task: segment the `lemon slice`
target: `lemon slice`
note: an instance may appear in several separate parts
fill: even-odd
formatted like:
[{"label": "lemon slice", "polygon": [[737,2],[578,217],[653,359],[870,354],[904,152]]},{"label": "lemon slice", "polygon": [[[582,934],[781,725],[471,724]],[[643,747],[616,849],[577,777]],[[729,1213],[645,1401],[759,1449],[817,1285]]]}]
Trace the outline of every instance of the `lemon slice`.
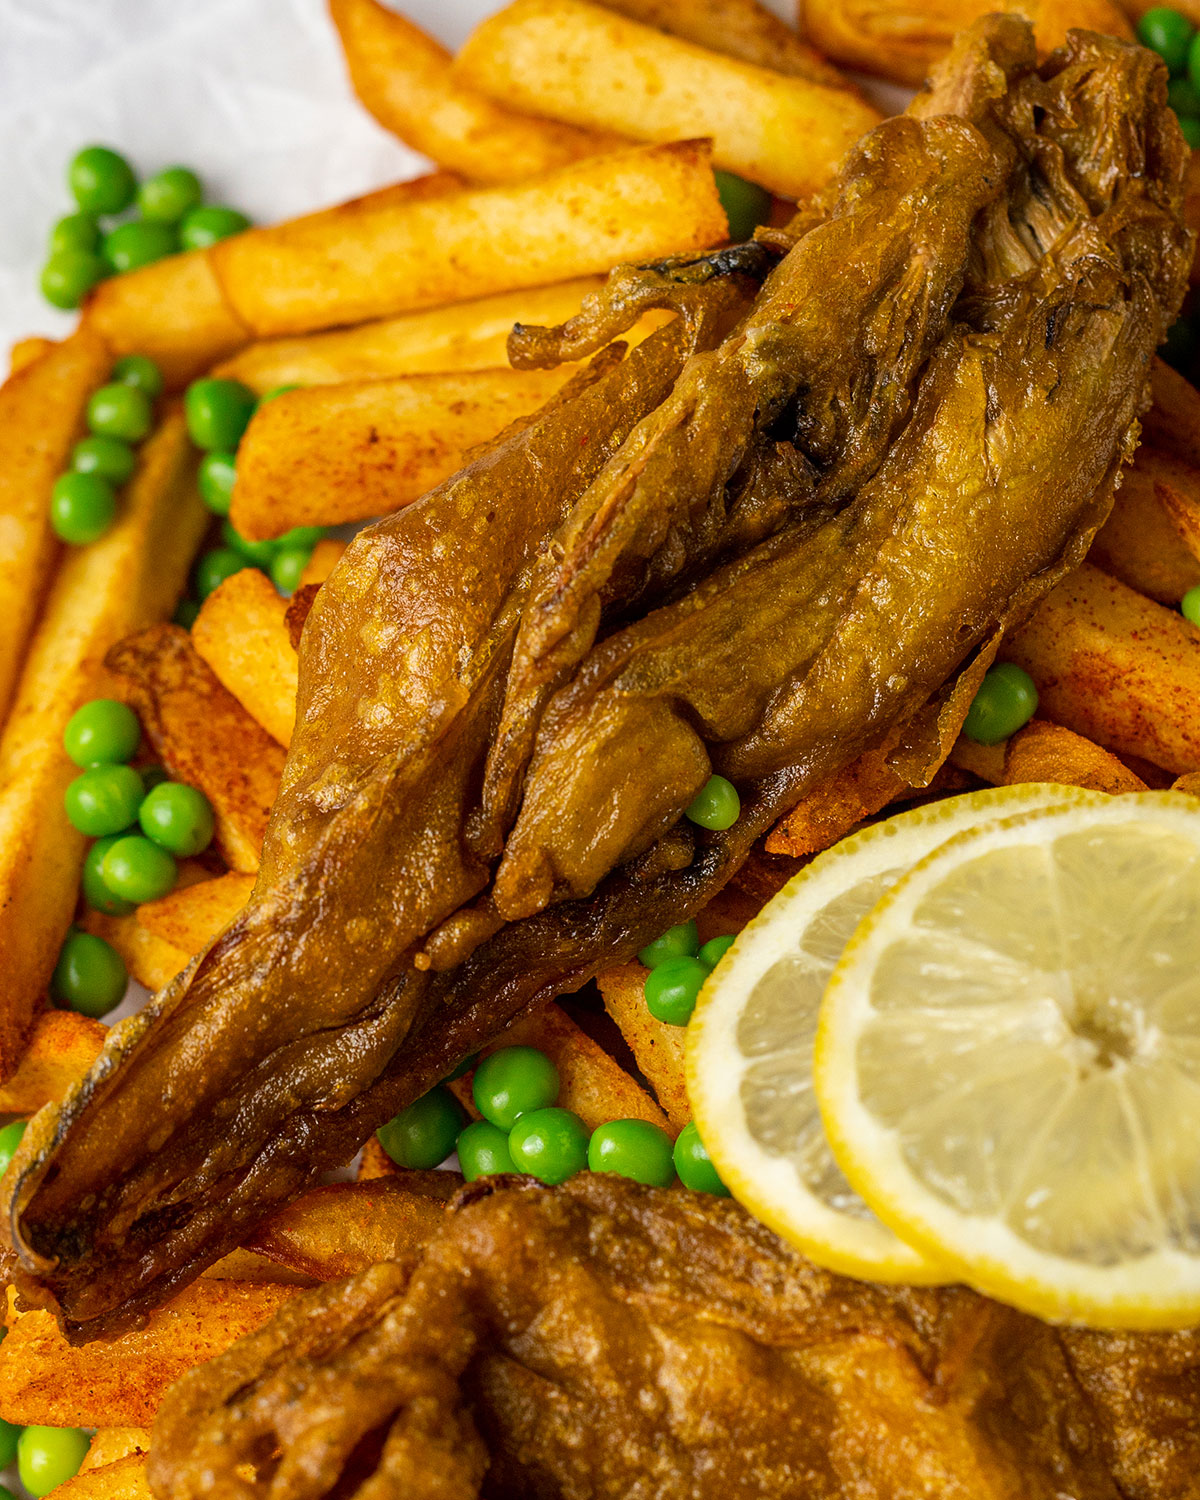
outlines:
[{"label": "lemon slice", "polygon": [[821,1266],[869,1280],[934,1284],[955,1278],[943,1265],[900,1240],[872,1214],[844,1177],[826,1142],[813,1088],[812,1057],[821,997],[834,966],[861,919],[904,872],[956,833],[1003,815],[1070,800],[1106,800],[1071,788],[1031,784],[971,793],[902,813],[839,842],[798,873],[742,932],[705,985],[687,1030],[686,1050],[688,1092],[698,1130],[730,1191],[752,1212]]},{"label": "lemon slice", "polygon": [[963,833],[936,850],[896,885],[859,927],[828,985],[816,1045],[815,1082],[831,1145],[851,1183],[886,1223],[978,1289],[1046,1319],[1110,1327],[1171,1328],[1200,1322],[1200,802],[1176,793],[1148,793],[1044,809]]}]

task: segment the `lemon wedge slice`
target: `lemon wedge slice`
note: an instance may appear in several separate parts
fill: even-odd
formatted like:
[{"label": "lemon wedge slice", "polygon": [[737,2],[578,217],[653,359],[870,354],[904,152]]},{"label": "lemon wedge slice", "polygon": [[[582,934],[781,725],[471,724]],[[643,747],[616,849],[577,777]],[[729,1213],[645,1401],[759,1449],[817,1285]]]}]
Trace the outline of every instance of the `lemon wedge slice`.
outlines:
[{"label": "lemon wedge slice", "polygon": [[893,1230],[984,1292],[1043,1318],[1105,1327],[1172,1328],[1200,1321],[1200,802],[1177,793],[1147,793],[1043,809],[962,833],[935,850],[894,887],[857,929],[827,987],[816,1044],[814,1079],[830,1143],[851,1184]]},{"label": "lemon wedge slice", "polygon": [[812,1060],[821,998],[833,969],[861,919],[906,871],[955,834],[1003,816],[1057,803],[1107,800],[1072,788],[1029,784],[967,794],[899,814],[840,841],[797,874],[741,933],[705,985],[688,1027],[686,1046],[687,1088],[698,1130],[728,1188],[750,1211],[824,1267],[867,1280],[932,1284],[955,1279],[955,1273],[894,1235],[868,1208],[840,1171],[826,1141],[813,1087]]}]

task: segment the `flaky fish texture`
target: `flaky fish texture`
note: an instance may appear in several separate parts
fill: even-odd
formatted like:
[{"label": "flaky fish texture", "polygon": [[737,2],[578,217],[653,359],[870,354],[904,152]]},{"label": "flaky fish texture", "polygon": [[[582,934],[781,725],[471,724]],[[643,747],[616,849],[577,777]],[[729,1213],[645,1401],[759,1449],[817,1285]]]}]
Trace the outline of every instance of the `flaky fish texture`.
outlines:
[{"label": "flaky fish texture", "polygon": [[964,1290],[871,1287],[818,1270],[733,1204],[700,1194],[644,1188],[614,1176],[582,1174],[554,1190],[514,1177],[475,1184],[415,1264],[388,1262],[296,1298],[272,1322],[184,1378],[167,1396],[154,1427],[148,1475],[160,1500],[323,1500],[549,1500],[1055,1500],[1180,1500],[1196,1494],[1200,1446],[1200,1340],[1193,1334],[1108,1335],[1060,1331]]},{"label": "flaky fish texture", "polygon": [[[560,332],[520,332],[518,356],[540,362],[596,348],[650,304],[679,315],[630,354],[610,345],[554,403],[423,500],[362,533],[318,595],[303,636],[297,726],[251,903],[189,970],[114,1035],[84,1083],[31,1129],[10,1211],[24,1294],[54,1307],[72,1338],[126,1328],[320,1172],[347,1160],[372,1131],[531,1005],[575,987],[696,910],[720,888],[784,809],[866,750],[886,751],[908,780],[922,783],[944,758],[999,638],[1084,553],[1136,438],[1150,358],[1181,302],[1191,247],[1180,218],[1184,143],[1166,100],[1166,72],[1151,52],[1081,32],[1039,69],[1026,22],[993,16],[966,34],[931,91],[856,146],[829,192],[762,244],[616,275],[609,292]],[[732,830],[704,834],[680,815],[714,768],[736,781],[744,810]]]}]

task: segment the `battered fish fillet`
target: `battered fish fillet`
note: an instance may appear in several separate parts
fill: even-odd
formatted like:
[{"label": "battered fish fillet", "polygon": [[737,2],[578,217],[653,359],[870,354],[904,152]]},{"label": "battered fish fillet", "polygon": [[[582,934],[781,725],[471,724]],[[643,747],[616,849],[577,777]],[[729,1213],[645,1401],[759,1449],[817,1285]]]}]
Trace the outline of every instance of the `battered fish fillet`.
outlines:
[{"label": "battered fish fillet", "polygon": [[154,1430],[148,1477],[160,1500],[310,1500],[335,1495],[344,1500],[976,1500],[1177,1500],[1200,1493],[1200,1341],[1193,1335],[1121,1335],[1119,1364],[1110,1364],[1111,1338],[1056,1330],[963,1290],[876,1289],[817,1270],[732,1203],[685,1191],[647,1189],[613,1176],[582,1174],[554,1190],[514,1177],[473,1185],[414,1267],[388,1262],[295,1299],[272,1322],[187,1377],[167,1395]]}]

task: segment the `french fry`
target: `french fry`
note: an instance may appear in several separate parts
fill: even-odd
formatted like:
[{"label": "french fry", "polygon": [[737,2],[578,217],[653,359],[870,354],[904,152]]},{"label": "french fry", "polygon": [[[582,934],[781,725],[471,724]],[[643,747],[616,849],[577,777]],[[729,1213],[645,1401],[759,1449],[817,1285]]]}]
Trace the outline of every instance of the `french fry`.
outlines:
[{"label": "french fry", "polygon": [[0,1113],[30,1116],[47,1103],[60,1101],[69,1087],[84,1075],[101,1049],[108,1029],[100,1022],[72,1011],[48,1010],[38,1017],[16,1070],[0,1087]]},{"label": "french fry", "polygon": [[124,635],[168,614],[185,584],[192,557],[209,519],[195,487],[195,453],[188,441],[181,414],[173,412],[141,448],[139,470],[124,492],[120,517],[105,538],[67,554],[46,602],[0,745],[0,1031],[0,1079],[13,1071],[75,908],[84,840],[67,822],[62,802],[65,788],[78,772],[61,747],[66,722],[80,704],[113,688],[102,664],[106,651]]},{"label": "french fry", "polygon": [[1140,593],[1174,607],[1188,590],[1200,583],[1200,472],[1154,449],[1143,447],[1124,477],[1109,518],[1094,539],[1087,560]]},{"label": "french fry", "polygon": [[135,1454],[144,1454],[149,1451],[150,1433],[146,1427],[105,1427],[98,1429],[94,1435],[80,1470],[83,1473],[108,1465]]},{"label": "french fry", "polygon": [[9,366],[9,376],[15,375],[55,347],[55,341],[42,336],[32,335],[21,339],[14,343],[10,351]]},{"label": "french fry", "polygon": [[597,975],[596,981],[606,1009],[628,1044],[640,1070],[650,1083],[675,1132],[680,1131],[692,1116],[686,1092],[684,1065],[685,1028],[667,1025],[651,1016],[646,1006],[643,990],[647,970],[639,963],[634,962],[612,968]]},{"label": "french fry", "polygon": [[108,653],[107,664],[141,719],[143,730],[171,775],[202,790],[212,804],[216,825],[215,842],[229,868],[244,873],[256,872],[269,812],[277,793],[285,756],[282,749],[223,686],[194,649],[186,631],[172,625],[159,625],[122,640]]},{"label": "french fry", "polygon": [[215,373],[242,381],[260,394],[285,383],[308,387],[403,375],[494,368],[507,364],[507,338],[515,322],[555,326],[578,312],[583,298],[602,284],[602,278],[594,276],[421,311],[345,329],[252,344],[221,366]]},{"label": "french fry", "polygon": [[274,1283],[300,1287],[310,1287],[316,1284],[314,1278],[291,1269],[245,1248],[236,1248],[200,1273],[204,1278],[238,1282]]},{"label": "french fry", "polygon": [[1079,787],[1112,795],[1146,790],[1145,784],[1114,755],[1080,735],[1060,725],[1034,719],[1008,741],[1005,758],[1004,783],[1046,782]]},{"label": "french fry", "polygon": [[846,149],[882,118],[867,102],[849,92],[746,63],[662,33],[583,0],[516,0],[478,26],[456,59],[455,76],[491,96],[569,123],[615,130],[639,140],[667,141],[694,136],[712,137],[714,163],[792,199],[808,195],[828,182]]},{"label": "french fry", "polygon": [[355,1273],[384,1259],[399,1259],[425,1242],[437,1230],[445,1215],[446,1205],[462,1185],[460,1174],[442,1171],[403,1171],[393,1168],[394,1175],[380,1181],[327,1184],[301,1195],[259,1227],[246,1245],[253,1251],[316,1280],[331,1280]]},{"label": "french fry", "polygon": [[1045,715],[1115,753],[1135,755],[1176,774],[1200,769],[1200,723],[1195,712],[1200,696],[1200,631],[1178,615],[1087,564],[1069,576],[1046,597],[1030,619],[1002,643],[1001,657],[1028,670],[1038,688],[1041,708]]},{"label": "french fry", "polygon": [[1089,29],[1132,40],[1133,30],[1115,0],[1026,0],[1022,3],[997,5],[994,0],[899,0],[798,0],[802,30],[819,50],[841,66],[873,74],[916,88],[923,84],[933,64],[947,52],[956,33],[989,11],[1016,9],[1033,20],[1038,48],[1043,54],[1061,43],[1072,26]]},{"label": "french fry", "polygon": [[861,756],[835,777],[817,787],[782,818],[768,836],[765,844],[766,852],[802,856],[825,850],[866,817],[880,810],[904,791],[908,783],[888,765],[885,751],[870,751]]},{"label": "french fry", "polygon": [[325,538],[317,543],[301,576],[300,583],[301,589],[311,586],[318,586],[327,579],[345,551],[348,543],[335,538]]},{"label": "french fry", "polygon": [[135,913],[138,926],[190,958],[202,951],[243,908],[253,888],[255,876],[230,870],[225,874],[176,889],[157,900],[140,905]]},{"label": "french fry", "polygon": [[372,1135],[364,1145],[361,1154],[357,1177],[358,1182],[369,1182],[398,1175],[400,1170],[387,1154],[376,1135]]},{"label": "french fry", "polygon": [[337,28],[355,93],[368,112],[384,127],[417,151],[481,184],[518,181],[586,157],[619,148],[620,137],[578,129],[552,121],[514,113],[451,77],[451,54],[406,17],[374,0],[330,0],[330,13]]},{"label": "french fry", "polygon": [[849,81],[807,44],[794,30],[756,0],[605,0],[605,7],[645,25],[752,64],[836,88],[847,89]]},{"label": "french fry", "polygon": [[643,260],[703,248],[726,238],[728,227],[716,193],[707,141],[678,141],[669,145],[636,148],[586,160],[516,185],[448,193],[432,199],[380,206],[343,221],[325,214],[231,237],[208,250],[230,305],[258,338],[298,334],[605,272],[618,262]]},{"label": "french fry", "polygon": [[949,759],[951,764],[991,785],[1000,785],[1004,783],[1006,744],[1002,742],[994,745],[981,745],[960,735],[951,750]]},{"label": "french fry", "polygon": [[43,1309],[15,1313],[10,1289],[9,1332],[0,1348],[0,1416],[17,1424],[92,1427],[149,1427],[165,1390],[188,1370],[218,1354],[266,1321],[296,1292],[294,1288],[278,1284],[237,1283],[200,1278],[149,1317],[145,1327],[110,1341],[71,1346],[59,1331],[52,1315]]},{"label": "french fry", "polygon": [[247,567],[228,578],[204,600],[191,632],[193,646],[222,683],[277,743],[288,747],[294,727],[299,663],[285,624],[287,603],[262,571]]},{"label": "french fry", "polygon": [[175,947],[139,924],[136,915],[112,916],[88,909],[79,917],[79,925],[83,930],[102,938],[116,950],[132,977],[152,993],[159,991],[187,966],[193,955]]},{"label": "french fry", "polygon": [[50,500],[53,483],[68,466],[72,444],[84,433],[84,410],[90,394],[107,379],[112,359],[102,340],[82,328],[11,375],[0,388],[0,601],[0,724],[4,723],[32,629],[61,548],[50,525]]},{"label": "french fry", "polygon": [[[98,284],[85,303],[84,324],[99,333],[116,356],[134,351],[147,354],[158,363],[170,389],[178,389],[251,340],[254,331],[241,320],[222,289],[210,248],[177,254]],[[359,218],[409,202],[423,201],[463,186],[461,179],[447,173],[434,173],[405,183],[395,184],[344,205],[307,216],[302,222],[350,234]]]},{"label": "french fry", "polygon": [[419,497],[463,466],[464,454],[543,405],[574,372],[570,365],[551,370],[521,371],[509,369],[411,376],[294,391],[260,406],[240,445],[231,519],[241,535],[255,540],[276,536],[295,526],[355,521],[386,513]]},{"label": "french fry", "polygon": [[47,1500],[154,1500],[146,1475],[146,1452],[135,1452],[99,1467],[83,1469],[77,1476],[50,1492]]},{"label": "french fry", "polygon": [[1151,391],[1153,403],[1143,419],[1143,438],[1145,442],[1171,455],[1194,469],[1200,469],[1200,393],[1185,378],[1156,356],[1151,363]]}]

